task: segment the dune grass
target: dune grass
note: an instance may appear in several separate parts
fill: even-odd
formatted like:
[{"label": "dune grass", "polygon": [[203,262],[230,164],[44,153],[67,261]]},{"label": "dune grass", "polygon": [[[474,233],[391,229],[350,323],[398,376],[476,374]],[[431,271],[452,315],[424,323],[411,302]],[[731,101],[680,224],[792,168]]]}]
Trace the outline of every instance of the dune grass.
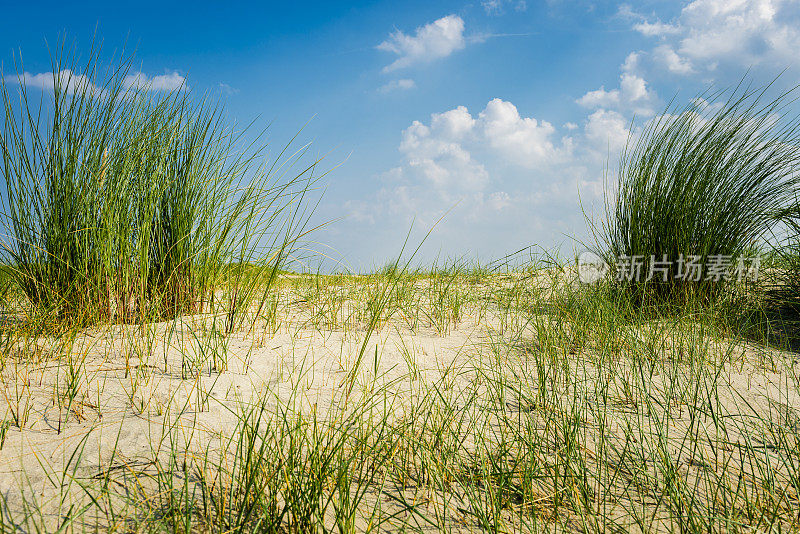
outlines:
[{"label": "dune grass", "polygon": [[263,261],[279,269],[302,227],[305,215],[297,209],[316,176],[314,162],[292,175],[285,173],[302,153],[268,162],[265,144],[258,132],[239,131],[226,124],[220,107],[181,88],[168,93],[154,91],[130,73],[131,57],[104,71],[95,53],[83,67],[63,51],[52,60],[53,86],[42,91],[28,88],[21,66],[15,76],[3,76],[1,90],[6,118],[0,145],[6,188],[3,223],[10,233],[3,245],[8,268],[32,305],[50,310],[59,320],[84,324],[111,320],[121,322],[152,320],[200,310],[211,298],[231,262]]},{"label": "dune grass", "polygon": [[[737,266],[756,250],[765,235],[797,197],[800,132],[800,121],[790,110],[796,96],[795,89],[769,99],[769,88],[738,87],[731,91],[696,98],[685,108],[670,107],[646,124],[640,135],[626,149],[620,161],[618,190],[607,206],[608,217],[601,231],[600,241],[609,262],[615,266],[619,259],[638,257],[639,266],[618,272],[622,284],[645,300],[680,303],[688,298],[713,298],[727,277],[708,271],[709,266],[716,262],[726,274],[741,277],[741,270],[735,275]],[[700,271],[689,270],[690,261],[702,266]]]}]

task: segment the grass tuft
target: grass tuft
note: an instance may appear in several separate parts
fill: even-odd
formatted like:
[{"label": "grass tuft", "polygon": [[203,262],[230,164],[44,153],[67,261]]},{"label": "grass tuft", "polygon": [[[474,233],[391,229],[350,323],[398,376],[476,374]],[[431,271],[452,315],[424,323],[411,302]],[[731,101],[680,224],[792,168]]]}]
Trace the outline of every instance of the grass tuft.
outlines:
[{"label": "grass tuft", "polygon": [[[643,301],[683,302],[692,296],[707,300],[717,296],[726,279],[708,271],[708,264],[722,261],[727,275],[736,272],[737,266],[774,224],[779,215],[796,197],[799,177],[796,171],[800,158],[800,119],[786,112],[796,97],[795,89],[767,99],[769,87],[756,89],[738,87],[733,90],[695,99],[682,110],[669,106],[664,113],[648,122],[638,139],[626,148],[620,162],[618,191],[607,205],[608,218],[602,229],[601,238],[612,266],[620,258],[639,256],[642,265],[627,272],[632,280],[619,273],[623,284]],[[698,276],[687,267],[691,259],[705,268]],[[664,262],[668,269],[662,272],[654,262]]]},{"label": "grass tuft", "polygon": [[[314,163],[293,177],[286,172],[303,153],[303,149],[283,162],[265,163],[262,136],[255,131],[255,141],[245,142],[245,133],[226,126],[221,108],[202,98],[193,98],[186,87],[164,94],[130,80],[131,57],[104,71],[95,53],[83,68],[61,51],[52,62],[53,86],[41,92],[27,87],[21,64],[15,76],[0,81],[5,117],[0,144],[0,155],[7,193],[1,221],[11,234],[4,250],[14,281],[33,305],[50,311],[62,322],[88,324],[106,321],[145,322],[201,311],[222,281],[230,282],[228,263],[264,261],[276,270],[285,260],[303,226],[302,199],[316,177]],[[242,299],[230,302],[232,324]]]}]

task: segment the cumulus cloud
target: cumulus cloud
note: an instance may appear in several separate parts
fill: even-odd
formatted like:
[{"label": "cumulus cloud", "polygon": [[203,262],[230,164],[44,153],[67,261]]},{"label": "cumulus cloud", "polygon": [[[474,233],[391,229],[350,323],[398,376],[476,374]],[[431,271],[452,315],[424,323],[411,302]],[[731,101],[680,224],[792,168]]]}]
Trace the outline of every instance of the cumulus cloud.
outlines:
[{"label": "cumulus cloud", "polygon": [[639,15],[630,15],[640,20],[632,28],[647,36],[656,37],[667,42],[657,47],[655,56],[671,73],[685,74],[693,72],[693,66],[700,65],[707,70],[714,70],[719,63],[732,63],[747,67],[761,63],[771,63],[782,68],[797,63],[797,51],[800,46],[800,4],[795,0],[694,0],[685,6],[678,17],[670,23],[663,23],[658,20],[652,22]]},{"label": "cumulus cloud", "polygon": [[586,138],[590,148],[609,154],[618,154],[625,146],[629,137],[629,122],[619,112],[601,109],[592,113],[587,120],[584,129]]},{"label": "cumulus cloud", "polygon": [[495,98],[489,102],[481,112],[473,116],[464,105],[445,112],[432,114],[429,126],[417,120],[403,132],[399,149],[405,158],[407,171],[417,175],[444,196],[451,196],[464,191],[484,191],[490,184],[489,174],[484,164],[477,161],[474,154],[479,153],[482,159],[497,161],[527,169],[544,168],[566,160],[572,149],[572,141],[570,137],[557,138],[555,127],[548,122],[521,116],[517,108],[510,102]]},{"label": "cumulus cloud", "polygon": [[521,112],[512,102],[497,98],[487,102],[483,109],[472,112],[464,105],[430,115],[429,119],[414,121],[401,132],[398,150],[402,158],[400,164],[376,177],[380,189],[361,199],[348,201],[345,208],[355,224],[372,224],[394,228],[410,226],[412,219],[419,228],[431,229],[444,214],[446,218],[437,229],[443,251],[466,250],[480,242],[485,250],[510,251],[525,241],[535,228],[550,235],[573,232],[583,223],[581,205],[588,210],[602,200],[604,171],[609,163],[613,166],[617,155],[628,139],[629,122],[622,112],[597,108],[583,121],[558,127],[547,121]]},{"label": "cumulus cloud", "polygon": [[448,56],[454,52],[464,48],[466,44],[464,33],[465,25],[463,19],[456,15],[448,15],[416,29],[415,35],[408,35],[399,30],[391,34],[389,38],[378,45],[379,50],[390,52],[399,56],[396,60],[383,68],[384,72],[389,72],[418,64],[425,63]]},{"label": "cumulus cloud", "polygon": [[654,56],[659,61],[672,73],[685,75],[695,72],[691,62],[688,58],[679,56],[669,45],[661,45],[654,50]]},{"label": "cumulus cloud", "polygon": [[588,108],[616,106],[620,103],[620,90],[616,89],[609,91],[605,90],[605,86],[601,86],[599,89],[588,92],[576,101],[580,105]]},{"label": "cumulus cloud", "polygon": [[479,115],[480,121],[483,128],[483,136],[492,148],[506,159],[524,167],[533,167],[552,163],[561,158],[570,150],[570,141],[566,141],[558,148],[553,141],[555,129],[548,121],[539,121],[531,117],[521,117],[516,107],[510,102],[495,98],[487,104],[486,108]]},{"label": "cumulus cloud", "polygon": [[654,114],[654,106],[659,101],[655,91],[649,89],[645,80],[638,72],[640,64],[641,52],[631,52],[620,67],[621,71],[619,88],[607,90],[602,86],[598,89],[589,91],[575,101],[580,105],[588,109],[611,108],[623,112],[631,112],[645,116]]},{"label": "cumulus cloud", "polygon": [[401,79],[397,80],[394,80],[387,83],[380,87],[378,91],[382,93],[387,93],[399,90],[409,90],[415,88],[416,84],[413,79]]},{"label": "cumulus cloud", "polygon": [[431,126],[439,135],[439,136],[452,141],[460,141],[473,132],[476,124],[476,121],[469,112],[465,106],[458,106],[457,108],[445,112],[433,114],[431,118]]},{"label": "cumulus cloud", "polygon": [[[561,174],[560,164],[568,164],[574,147],[572,138],[560,135],[549,122],[521,115],[513,103],[496,98],[487,103],[482,111],[472,114],[464,105],[431,115],[428,122],[415,121],[403,131],[398,149],[403,157],[403,164],[382,174],[382,180],[386,185],[373,205],[390,213],[427,213],[430,221],[442,206],[451,206],[458,202],[474,220],[517,206],[520,199],[518,192],[497,189],[502,183],[501,175],[508,172],[518,175],[542,176],[551,173]],[[368,221],[370,208],[351,206],[352,216]],[[551,182],[545,189],[561,193],[561,187]],[[535,196],[528,195],[528,203]],[[541,192],[536,192],[537,203]]]},{"label": "cumulus cloud", "polygon": [[408,170],[422,178],[425,183],[432,187],[444,198],[450,198],[451,193],[482,190],[488,181],[488,173],[483,165],[474,160],[470,152],[459,143],[461,135],[459,124],[452,124],[460,119],[456,115],[446,116],[435,114],[430,127],[415,120],[410,127],[403,131],[400,152],[404,154]]},{"label": "cumulus cloud", "polygon": [[638,75],[627,72],[623,72],[620,77],[620,87],[615,89],[607,90],[602,86],[598,89],[586,93],[576,101],[581,106],[592,109],[599,108],[612,108],[632,111],[644,115],[650,115],[654,112],[653,107],[657,99],[656,94],[648,88],[645,80]]}]

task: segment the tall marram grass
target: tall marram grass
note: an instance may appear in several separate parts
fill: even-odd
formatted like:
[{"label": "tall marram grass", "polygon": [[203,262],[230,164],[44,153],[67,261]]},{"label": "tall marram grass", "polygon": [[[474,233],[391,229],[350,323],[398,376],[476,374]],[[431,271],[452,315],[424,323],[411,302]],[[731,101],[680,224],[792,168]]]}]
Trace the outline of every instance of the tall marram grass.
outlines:
[{"label": "tall marram grass", "polygon": [[3,248],[17,283],[34,306],[42,307],[71,322],[122,321],[164,318],[198,310],[211,299],[228,263],[268,258],[273,265],[284,259],[299,228],[297,205],[314,179],[314,164],[291,177],[274,164],[264,164],[265,148],[260,134],[246,145],[244,135],[226,126],[220,107],[202,98],[193,98],[186,86],[167,93],[155,91],[131,70],[131,58],[122,58],[115,67],[103,68],[96,54],[82,67],[61,50],[52,60],[52,86],[31,89],[20,65],[15,76],[3,76],[0,84],[5,114],[0,146],[3,178],[7,187],[1,221],[8,236]]},{"label": "tall marram grass", "polygon": [[[769,87],[756,89],[738,87],[706,98],[696,98],[682,110],[670,105],[664,113],[648,122],[635,142],[630,141],[620,160],[618,192],[606,205],[607,218],[601,233],[611,262],[623,257],[642,256],[641,279],[622,281],[638,298],[666,302],[682,301],[691,296],[707,299],[719,293],[722,284],[703,271],[699,280],[678,278],[678,259],[696,256],[700,265],[705,265],[717,255],[735,266],[772,227],[778,215],[795,198],[800,177],[796,171],[800,162],[800,120],[787,112],[797,96],[796,88],[768,99]],[[649,281],[651,258],[671,264],[665,280],[659,272]]]}]

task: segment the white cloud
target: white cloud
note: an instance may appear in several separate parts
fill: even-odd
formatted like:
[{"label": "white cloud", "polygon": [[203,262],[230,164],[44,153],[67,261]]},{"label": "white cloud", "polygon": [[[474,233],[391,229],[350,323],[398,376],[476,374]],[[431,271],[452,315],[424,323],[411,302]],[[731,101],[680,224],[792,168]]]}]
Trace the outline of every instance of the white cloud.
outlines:
[{"label": "white cloud", "polygon": [[646,21],[634,24],[633,28],[644,35],[652,37],[655,36],[662,36],[680,33],[680,28],[669,24],[662,23],[660,20],[652,23]]},{"label": "white cloud", "polygon": [[[524,114],[511,102],[497,98],[489,101],[481,111],[472,112],[464,105],[431,115],[427,121],[414,121],[402,131],[399,149],[402,159],[399,165],[377,176],[378,190],[346,203],[345,208],[354,225],[371,224],[376,232],[388,232],[411,225],[426,230],[436,227],[436,235],[431,237],[431,246],[446,254],[479,249],[484,253],[499,254],[519,249],[537,239],[534,234],[547,237],[573,235],[583,227],[583,208],[588,212],[601,205],[604,192],[603,177],[607,165],[615,166],[617,153],[627,142],[629,123],[621,111],[596,109],[579,126],[574,123],[559,128],[547,121]],[[626,84],[624,91],[636,96],[642,89]]]},{"label": "white cloud", "polygon": [[585,134],[591,148],[598,151],[602,154],[615,154],[620,153],[625,146],[629,138],[628,121],[618,112],[601,109],[592,113],[588,118],[584,128]]},{"label": "white cloud", "polygon": [[668,69],[672,73],[685,75],[690,74],[695,72],[691,62],[688,58],[679,56],[669,45],[661,45],[654,50],[654,57]]},{"label": "white cloud", "polygon": [[473,131],[476,124],[476,120],[471,115],[465,106],[458,106],[457,108],[442,113],[432,114],[431,127],[439,136],[452,141],[459,141],[463,139]]},{"label": "white cloud", "polygon": [[800,4],[795,0],[694,0],[685,6],[678,17],[671,23],[665,24],[660,21],[650,22],[637,15],[631,15],[641,20],[632,27],[645,35],[656,37],[667,41],[656,49],[658,58],[671,72],[685,74],[691,72],[692,67],[700,65],[707,70],[714,70],[719,63],[732,63],[747,67],[766,62],[782,68],[797,63],[800,44]]},{"label": "white cloud", "polygon": [[715,60],[735,55],[741,57],[753,56],[754,48],[770,47],[771,34],[779,24],[774,19],[778,2],[764,1],[741,1],[697,0],[684,8],[681,17],[681,26],[685,31],[680,43],[680,51],[694,58]]},{"label": "white cloud", "polygon": [[415,36],[408,35],[399,30],[391,34],[389,38],[378,45],[378,49],[393,53],[399,56],[394,62],[384,68],[384,73],[445,57],[465,47],[466,41],[464,34],[465,23],[458,15],[449,15],[416,29]]},{"label": "white cloud", "polygon": [[524,0],[485,0],[480,3],[487,15],[499,15],[504,13],[506,5],[511,5],[515,11],[521,12],[527,10],[527,2]]},{"label": "white cloud", "polygon": [[394,80],[387,83],[380,87],[378,91],[382,93],[387,93],[398,90],[409,90],[415,88],[416,84],[413,79],[401,79],[397,80]]},{"label": "white cloud", "polygon": [[163,91],[167,92],[188,88],[185,77],[181,75],[177,72],[173,72],[149,77],[145,74],[141,72],[137,72],[129,74],[125,77],[124,82],[125,87],[146,89],[154,91]]},{"label": "white cloud", "polygon": [[[21,81],[28,87],[34,87],[52,92],[57,86],[68,94],[85,91],[96,96],[102,96],[106,94],[104,90],[93,84],[89,78],[82,74],[75,73],[67,68],[58,72],[55,77],[52,72],[33,74],[24,71]],[[187,87],[185,78],[176,72],[150,77],[141,72],[135,72],[125,76],[122,82],[123,89],[138,87],[154,91],[171,91]]]},{"label": "white cloud", "polygon": [[622,97],[631,103],[646,102],[653,96],[647,88],[645,80],[639,76],[628,73],[622,73],[620,80],[620,86]]},{"label": "white cloud", "polygon": [[54,91],[56,86],[61,90],[69,94],[86,91],[91,94],[98,95],[102,94],[102,90],[96,86],[84,75],[75,73],[68,69],[60,70],[55,76],[52,72],[33,74],[27,72],[23,72],[22,81],[26,87],[35,87],[43,90]]},{"label": "white cloud", "polygon": [[445,198],[450,198],[450,193],[468,190],[482,190],[488,181],[488,174],[484,166],[473,159],[471,153],[452,137],[453,131],[458,132],[458,126],[452,127],[453,121],[435,114],[430,127],[415,120],[410,127],[403,131],[400,150],[404,155],[408,169],[416,173],[428,184],[433,187]]},{"label": "white cloud", "polygon": [[630,52],[626,58],[621,67],[622,72],[632,74],[638,72],[641,53],[639,52]]},{"label": "white cloud", "polygon": [[[404,165],[383,175],[390,181],[416,184],[431,188],[441,200],[450,201],[466,194],[483,193],[493,184],[487,166],[493,167],[510,165],[518,169],[537,170],[553,169],[560,163],[567,161],[573,149],[573,140],[569,137],[559,137],[554,126],[548,122],[521,116],[517,108],[510,102],[496,98],[488,102],[484,109],[474,117],[464,105],[439,113],[432,114],[428,125],[416,120],[402,132],[399,150],[404,158]],[[507,196],[489,197],[498,210],[507,205],[511,199]]]},{"label": "white cloud", "polygon": [[592,109],[599,108],[613,108],[627,111],[630,110],[642,115],[650,115],[654,112],[653,107],[657,99],[656,94],[648,88],[645,80],[639,76],[624,71],[620,77],[620,89],[607,90],[602,86],[596,90],[588,92],[576,101],[581,106]]},{"label": "white cloud", "polygon": [[521,117],[516,107],[510,102],[496,98],[489,102],[479,116],[483,129],[483,133],[490,146],[506,159],[524,167],[533,167],[552,163],[563,156],[565,151],[569,151],[569,140],[563,147],[555,147],[552,138],[556,130],[549,122],[541,121],[531,117]]},{"label": "white cloud", "polygon": [[620,91],[616,89],[610,91],[606,91],[603,85],[599,89],[588,92],[576,101],[579,104],[584,107],[591,108],[617,106],[620,102]]}]

